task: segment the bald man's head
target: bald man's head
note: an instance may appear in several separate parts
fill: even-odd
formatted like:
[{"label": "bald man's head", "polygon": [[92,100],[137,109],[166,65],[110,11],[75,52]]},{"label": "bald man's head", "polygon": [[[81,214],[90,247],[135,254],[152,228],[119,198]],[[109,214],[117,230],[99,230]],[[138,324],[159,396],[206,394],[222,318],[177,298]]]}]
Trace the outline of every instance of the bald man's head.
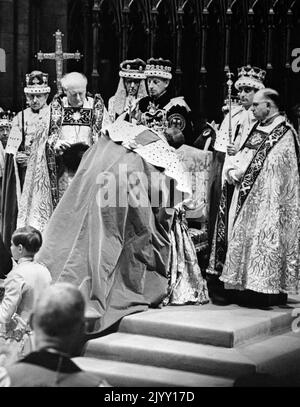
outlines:
[{"label": "bald man's head", "polygon": [[71,72],[66,74],[65,74],[61,80],[61,84],[67,96],[68,102],[70,106],[75,107],[82,107],[84,103],[86,97],[87,77],[81,73],[77,72]]},{"label": "bald man's head", "polygon": [[73,285],[68,283],[56,283],[45,290],[36,302],[34,309],[34,317],[33,321],[34,329],[41,331],[47,336],[60,338],[72,335],[72,332],[76,332],[84,323],[84,319],[85,301],[79,289]]},{"label": "bald man's head", "polygon": [[262,98],[268,100],[273,105],[278,108],[280,107],[280,100],[279,93],[275,90],[271,88],[265,88],[260,90],[259,90],[256,95],[257,98]]},{"label": "bald man's head", "polygon": [[255,117],[258,121],[262,122],[272,117],[278,113],[279,108],[280,104],[279,95],[277,91],[273,89],[269,88],[265,88],[258,91],[254,96],[252,106],[253,113]]}]

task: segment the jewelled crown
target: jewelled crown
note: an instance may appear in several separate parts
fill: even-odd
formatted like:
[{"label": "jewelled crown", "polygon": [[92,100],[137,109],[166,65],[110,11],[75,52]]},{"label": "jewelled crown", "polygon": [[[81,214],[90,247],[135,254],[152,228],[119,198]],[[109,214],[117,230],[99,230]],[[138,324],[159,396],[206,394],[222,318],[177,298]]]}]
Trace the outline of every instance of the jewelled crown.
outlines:
[{"label": "jewelled crown", "polygon": [[51,89],[48,85],[48,74],[40,71],[33,71],[29,74],[26,74],[26,87],[24,88],[24,92],[27,93],[32,94],[36,94],[49,93]]},{"label": "jewelled crown", "polygon": [[0,111],[0,127],[7,126],[9,126],[10,125],[13,118],[15,114],[14,112],[8,111]]},{"label": "jewelled crown", "polygon": [[167,79],[172,79],[172,64],[170,60],[166,60],[162,58],[154,59],[156,58],[152,58],[148,59],[146,67],[145,72],[146,77],[152,77],[150,76],[157,77]]},{"label": "jewelled crown", "polygon": [[258,90],[263,88],[265,87],[263,83],[264,79],[265,79],[266,71],[257,67],[253,67],[249,65],[238,68],[238,79],[235,83],[235,87],[238,91],[240,87],[244,86],[251,87]]},{"label": "jewelled crown", "polygon": [[10,130],[12,126],[12,121],[15,114],[14,112],[0,110],[0,144],[1,142],[3,148],[5,149],[7,144],[7,141]]},{"label": "jewelled crown", "polygon": [[137,58],[133,60],[126,60],[121,63],[120,66],[121,69],[119,73],[119,76],[124,78],[141,79],[146,79],[145,73],[144,72],[146,64],[142,59]]}]

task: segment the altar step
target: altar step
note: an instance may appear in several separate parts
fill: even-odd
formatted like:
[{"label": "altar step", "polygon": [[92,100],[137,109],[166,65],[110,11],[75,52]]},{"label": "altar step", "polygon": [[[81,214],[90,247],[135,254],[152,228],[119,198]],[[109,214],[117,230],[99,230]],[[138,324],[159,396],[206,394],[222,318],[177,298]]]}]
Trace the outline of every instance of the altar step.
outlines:
[{"label": "altar step", "polygon": [[[260,372],[282,377],[289,375],[294,379],[300,378],[300,336],[295,319],[300,311],[300,296],[290,297],[287,307],[274,307],[269,310],[242,308],[236,305],[221,307],[210,304],[199,306],[171,306],[160,309],[155,309],[124,317],[117,332],[89,341],[84,357],[74,359],[83,369],[97,373],[105,377],[113,386],[168,386],[209,387],[232,386],[235,380],[240,377]],[[292,326],[297,328],[292,332]]]},{"label": "altar step", "polygon": [[111,385],[119,387],[176,387],[229,387],[233,385],[233,379],[194,373],[175,369],[170,369],[162,367],[158,367],[152,366],[113,360],[109,360],[87,357],[79,357],[73,359],[82,369],[96,374],[100,377],[104,377]]}]

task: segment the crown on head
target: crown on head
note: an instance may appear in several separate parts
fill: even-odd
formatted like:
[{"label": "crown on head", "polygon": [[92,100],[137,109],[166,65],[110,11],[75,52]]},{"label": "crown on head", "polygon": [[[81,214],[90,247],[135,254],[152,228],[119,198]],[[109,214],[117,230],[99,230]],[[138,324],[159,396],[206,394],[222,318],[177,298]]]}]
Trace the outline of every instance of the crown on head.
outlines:
[{"label": "crown on head", "polygon": [[7,126],[9,126],[12,120],[15,115],[15,113],[10,111],[0,111],[0,127]]},{"label": "crown on head", "polygon": [[121,69],[119,73],[119,76],[124,78],[141,79],[146,79],[145,73],[144,72],[146,64],[142,59],[136,58],[137,59],[130,60],[126,60],[121,63],[120,66]]},{"label": "crown on head", "polygon": [[3,148],[5,149],[6,148],[8,136],[12,126],[12,121],[15,114],[14,112],[0,110],[0,144],[1,142]]},{"label": "crown on head", "polygon": [[49,93],[51,89],[48,85],[48,74],[40,71],[33,71],[29,74],[26,74],[26,87],[24,88],[24,92],[34,94]]},{"label": "crown on head", "polygon": [[265,79],[266,71],[260,68],[248,65],[240,68],[238,68],[238,79],[235,84],[235,88],[239,90],[240,87],[245,86],[251,87],[258,90],[264,88],[263,80]]},{"label": "crown on head", "polygon": [[172,79],[172,64],[170,60],[166,60],[162,58],[154,59],[156,58],[151,58],[149,59],[148,59],[146,67],[145,72],[146,77],[150,77],[152,76],[167,79]]}]

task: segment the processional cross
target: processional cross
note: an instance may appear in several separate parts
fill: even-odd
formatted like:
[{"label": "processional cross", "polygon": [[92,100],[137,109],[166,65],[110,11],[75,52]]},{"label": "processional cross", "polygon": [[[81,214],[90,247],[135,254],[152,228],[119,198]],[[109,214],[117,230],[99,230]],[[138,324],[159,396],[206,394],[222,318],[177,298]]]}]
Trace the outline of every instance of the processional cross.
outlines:
[{"label": "processional cross", "polygon": [[62,47],[62,38],[64,34],[58,29],[53,36],[55,36],[55,52],[51,53],[44,53],[41,51],[38,52],[36,56],[40,62],[45,59],[52,60],[56,60],[56,80],[58,93],[62,93],[61,79],[63,72],[63,61],[69,59],[74,59],[78,61],[82,56],[78,50],[74,53],[69,53],[63,52]]}]

